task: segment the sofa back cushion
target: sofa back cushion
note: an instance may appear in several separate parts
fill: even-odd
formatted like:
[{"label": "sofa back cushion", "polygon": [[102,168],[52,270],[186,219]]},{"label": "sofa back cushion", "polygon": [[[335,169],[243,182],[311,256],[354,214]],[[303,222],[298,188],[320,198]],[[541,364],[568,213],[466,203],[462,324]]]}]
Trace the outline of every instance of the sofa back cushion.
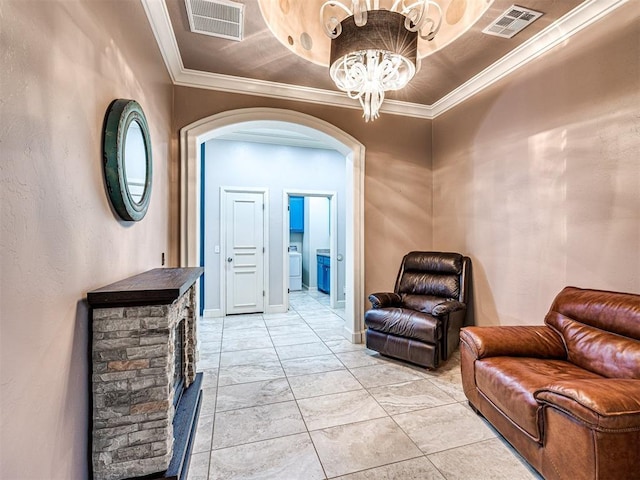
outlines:
[{"label": "sofa back cushion", "polygon": [[460,293],[460,278],[462,271],[463,259],[462,255],[455,253],[431,252],[411,252],[404,257],[395,290],[397,294],[424,295],[445,298],[459,299]]},{"label": "sofa back cushion", "polygon": [[640,295],[592,290],[579,289],[574,287],[567,287],[559,293],[545,319],[545,323],[560,333],[566,346],[568,360],[581,367],[606,377],[640,379]]}]

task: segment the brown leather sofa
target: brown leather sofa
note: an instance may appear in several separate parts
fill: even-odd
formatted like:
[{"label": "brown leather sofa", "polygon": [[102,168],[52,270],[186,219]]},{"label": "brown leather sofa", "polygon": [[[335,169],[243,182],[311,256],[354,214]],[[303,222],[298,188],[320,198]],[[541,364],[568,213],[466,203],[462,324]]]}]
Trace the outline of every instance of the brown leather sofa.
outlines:
[{"label": "brown leather sofa", "polygon": [[365,313],[364,321],[367,327],[366,336],[366,346],[385,355],[404,360],[429,368],[437,368],[441,360],[446,360],[457,347],[459,340],[459,332],[465,320],[470,264],[470,259],[458,253],[442,252],[421,252],[413,251],[404,256],[396,280],[394,292],[376,293],[369,296],[373,308]]},{"label": "brown leather sofa", "polygon": [[640,295],[590,290],[567,287],[556,298],[542,326],[513,326],[469,327],[461,330],[461,366],[464,391],[472,407],[486,418],[545,479],[640,479]]}]

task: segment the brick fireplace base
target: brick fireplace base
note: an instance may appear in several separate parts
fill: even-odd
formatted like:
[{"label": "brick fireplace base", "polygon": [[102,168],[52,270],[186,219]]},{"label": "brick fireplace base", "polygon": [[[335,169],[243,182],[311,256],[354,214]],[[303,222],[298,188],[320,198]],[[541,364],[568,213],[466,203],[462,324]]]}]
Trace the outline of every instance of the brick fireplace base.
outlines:
[{"label": "brick fireplace base", "polygon": [[[201,377],[196,383],[195,362],[196,341],[195,302],[195,281],[201,272],[192,272],[188,277],[191,282],[187,287],[178,289],[176,299],[168,304],[140,305],[141,298],[131,301],[132,291],[123,287],[134,280],[141,297],[147,297],[146,301],[159,301],[149,297],[150,287],[163,278],[176,281],[176,273],[197,269],[157,269],[89,293],[89,303],[93,306],[92,377],[93,409],[92,457],[94,478],[98,480],[117,480],[134,477],[163,478],[181,475],[185,459],[188,470],[189,440],[199,412]],[[182,361],[185,392],[179,403],[174,397],[175,339],[179,322],[184,322],[183,356]],[[124,300],[114,301],[114,292],[126,292],[129,305],[121,305]],[[108,305],[98,297],[110,291]],[[144,289],[140,289],[143,280],[150,282]],[[173,456],[182,458],[179,462]]]}]

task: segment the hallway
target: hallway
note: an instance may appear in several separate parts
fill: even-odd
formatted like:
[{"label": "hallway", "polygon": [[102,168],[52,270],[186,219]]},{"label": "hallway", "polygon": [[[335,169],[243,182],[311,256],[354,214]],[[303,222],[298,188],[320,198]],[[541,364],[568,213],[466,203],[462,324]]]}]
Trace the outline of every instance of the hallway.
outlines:
[{"label": "hallway", "polygon": [[329,309],[327,294],[303,291],[290,293],[290,312],[281,314],[259,314],[200,319],[198,327],[200,358],[197,369],[204,372],[203,401],[189,474],[189,480],[275,479],[282,480],[339,478],[348,479],[540,479],[489,426],[468,408],[460,381],[458,352],[435,373],[382,357],[361,345],[352,344],[342,337],[344,311]]}]

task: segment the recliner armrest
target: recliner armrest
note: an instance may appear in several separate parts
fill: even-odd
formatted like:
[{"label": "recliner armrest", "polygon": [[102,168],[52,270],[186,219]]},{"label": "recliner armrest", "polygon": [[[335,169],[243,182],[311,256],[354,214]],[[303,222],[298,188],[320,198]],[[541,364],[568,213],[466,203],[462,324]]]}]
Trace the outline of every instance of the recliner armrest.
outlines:
[{"label": "recliner armrest", "polygon": [[640,380],[636,379],[604,378],[600,379],[580,379],[559,381],[535,392],[534,396],[537,401],[560,410],[597,430],[606,429],[640,429]]},{"label": "recliner armrest", "polygon": [[385,292],[377,293],[370,294],[368,298],[372,305],[374,309],[390,307],[397,307],[401,306],[402,301],[400,295],[395,293]]},{"label": "recliner armrest", "polygon": [[561,337],[552,329],[546,326],[491,326],[481,327],[475,326],[473,327],[466,327],[461,330],[460,336],[461,340],[478,359],[495,356],[522,356],[540,358],[549,358],[566,359],[566,350]]},{"label": "recliner armrest", "polygon": [[457,311],[466,309],[466,305],[458,301],[453,300],[449,300],[438,304],[434,306],[431,312],[431,315],[438,317]]}]

